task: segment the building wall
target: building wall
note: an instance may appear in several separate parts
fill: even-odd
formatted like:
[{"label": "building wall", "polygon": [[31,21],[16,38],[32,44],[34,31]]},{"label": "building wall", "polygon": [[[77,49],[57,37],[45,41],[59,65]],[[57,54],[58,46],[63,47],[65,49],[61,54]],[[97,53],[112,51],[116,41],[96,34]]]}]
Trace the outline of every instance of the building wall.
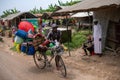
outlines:
[{"label": "building wall", "polygon": [[108,9],[96,11],[94,13],[93,19],[97,19],[101,25],[102,27],[102,47],[104,50],[105,46],[106,40],[108,25],[110,20],[112,21],[119,22],[120,18],[120,8],[116,8],[112,9]]}]

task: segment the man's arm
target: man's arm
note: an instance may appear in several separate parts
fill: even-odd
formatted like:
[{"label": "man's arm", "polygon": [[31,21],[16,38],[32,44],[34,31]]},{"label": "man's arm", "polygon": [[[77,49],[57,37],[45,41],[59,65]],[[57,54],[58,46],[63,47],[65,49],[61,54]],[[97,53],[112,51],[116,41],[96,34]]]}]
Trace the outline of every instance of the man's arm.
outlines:
[{"label": "man's arm", "polygon": [[51,38],[51,31],[50,31],[47,36],[47,39],[50,40]]}]

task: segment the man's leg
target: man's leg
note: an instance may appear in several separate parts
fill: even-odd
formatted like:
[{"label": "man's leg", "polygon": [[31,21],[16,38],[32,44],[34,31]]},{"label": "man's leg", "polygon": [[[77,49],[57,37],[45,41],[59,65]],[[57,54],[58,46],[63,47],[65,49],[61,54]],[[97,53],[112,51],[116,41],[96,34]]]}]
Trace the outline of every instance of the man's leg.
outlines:
[{"label": "man's leg", "polygon": [[55,58],[55,61],[57,70],[59,70],[59,64],[60,56],[57,55]]}]

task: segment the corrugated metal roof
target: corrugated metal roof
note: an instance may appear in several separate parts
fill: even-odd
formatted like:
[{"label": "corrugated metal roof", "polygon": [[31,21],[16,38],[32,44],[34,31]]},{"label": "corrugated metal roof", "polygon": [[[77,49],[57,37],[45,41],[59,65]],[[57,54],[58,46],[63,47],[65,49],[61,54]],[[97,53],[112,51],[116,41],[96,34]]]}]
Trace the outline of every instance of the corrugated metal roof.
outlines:
[{"label": "corrugated metal roof", "polygon": [[59,6],[63,9],[71,6]]},{"label": "corrugated metal roof", "polygon": [[54,12],[46,12],[42,14],[45,15],[52,16],[50,15]]},{"label": "corrugated metal roof", "polygon": [[44,14],[42,14],[38,13],[40,14],[33,14],[37,17],[40,17]]},{"label": "corrugated metal roof", "polygon": [[52,18],[51,15],[53,12],[47,12],[43,13],[42,17],[43,19],[47,19]]},{"label": "corrugated metal roof", "polygon": [[65,12],[70,12],[70,8],[72,8],[72,6],[67,6],[69,7],[64,7],[64,8],[57,11],[56,12],[56,13]]},{"label": "corrugated metal roof", "polygon": [[13,18],[18,16],[22,14],[23,13],[14,13],[16,14],[11,14],[4,18],[2,19],[6,20],[10,20],[13,19]]},{"label": "corrugated metal roof", "polygon": [[30,14],[34,16],[34,15],[28,12],[18,12],[20,13],[11,14],[4,18],[2,19],[5,20],[11,20],[23,14]]},{"label": "corrugated metal roof", "polygon": [[115,6],[120,6],[120,0],[85,0],[83,1],[78,3],[72,6],[62,9],[56,12],[72,12],[85,11],[95,10],[95,9],[108,7]]},{"label": "corrugated metal roof", "polygon": [[82,17],[86,17],[94,15],[93,14],[93,12],[88,13],[86,12],[80,12],[78,13],[77,13],[71,16],[72,17],[80,17],[78,18]]}]

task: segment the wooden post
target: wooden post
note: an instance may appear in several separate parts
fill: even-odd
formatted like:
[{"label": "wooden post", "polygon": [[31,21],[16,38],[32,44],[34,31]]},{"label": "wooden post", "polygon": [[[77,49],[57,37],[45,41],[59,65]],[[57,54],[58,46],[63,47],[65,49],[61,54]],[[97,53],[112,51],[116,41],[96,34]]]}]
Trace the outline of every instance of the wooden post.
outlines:
[{"label": "wooden post", "polygon": [[[91,13],[88,11],[89,23],[90,24],[90,21],[91,19],[89,14]],[[91,27],[91,26],[89,24],[89,33],[90,35]]]},{"label": "wooden post", "polygon": [[[67,23],[66,24],[68,36],[68,48],[69,56],[71,56],[70,51],[70,47],[69,43],[70,39],[69,35],[68,26],[69,20],[65,22]],[[66,14],[66,21],[68,19]]]}]

